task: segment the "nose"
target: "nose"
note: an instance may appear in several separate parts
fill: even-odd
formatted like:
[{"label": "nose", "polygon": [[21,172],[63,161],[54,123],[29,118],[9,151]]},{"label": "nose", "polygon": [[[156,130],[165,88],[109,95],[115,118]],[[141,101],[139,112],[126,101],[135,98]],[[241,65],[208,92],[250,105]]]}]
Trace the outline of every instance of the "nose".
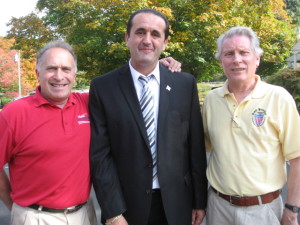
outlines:
[{"label": "nose", "polygon": [[240,54],[234,54],[234,62],[238,62],[236,63],[241,62],[241,58],[242,58]]},{"label": "nose", "polygon": [[57,80],[63,80],[63,72],[61,68],[57,68],[56,72],[55,73],[54,78]]},{"label": "nose", "polygon": [[143,42],[147,44],[151,43],[150,38],[151,38],[151,34],[149,33],[147,33],[144,35]]}]

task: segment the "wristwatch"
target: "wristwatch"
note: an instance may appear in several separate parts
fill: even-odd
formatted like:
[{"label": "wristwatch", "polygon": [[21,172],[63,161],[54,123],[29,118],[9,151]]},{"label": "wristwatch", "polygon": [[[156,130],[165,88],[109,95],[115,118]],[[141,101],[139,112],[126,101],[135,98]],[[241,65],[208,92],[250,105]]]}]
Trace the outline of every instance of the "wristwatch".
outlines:
[{"label": "wristwatch", "polygon": [[286,208],[294,212],[295,213],[299,213],[300,211],[300,207],[299,207],[292,205],[286,203],[285,205],[285,209]]}]

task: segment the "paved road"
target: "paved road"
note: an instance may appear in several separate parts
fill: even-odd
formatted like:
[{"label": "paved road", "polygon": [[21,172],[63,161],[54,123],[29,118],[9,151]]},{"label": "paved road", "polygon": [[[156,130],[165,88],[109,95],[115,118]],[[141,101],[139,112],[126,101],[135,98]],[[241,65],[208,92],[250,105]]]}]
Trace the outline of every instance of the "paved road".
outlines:
[{"label": "paved road", "polygon": [[[10,213],[4,205],[2,201],[0,201],[0,225],[9,225],[10,223]],[[100,221],[99,223],[101,212],[99,206],[96,199],[94,191],[92,190],[91,194],[91,198],[95,207],[97,217],[98,221],[98,224],[100,225]],[[286,193],[287,189],[285,186],[282,191],[282,193],[283,201],[285,202]],[[299,213],[298,220],[300,223],[300,215]],[[204,225],[206,224],[205,221],[201,224]],[[288,166],[288,170],[289,172],[289,168]],[[7,167],[6,170],[7,172]]]}]

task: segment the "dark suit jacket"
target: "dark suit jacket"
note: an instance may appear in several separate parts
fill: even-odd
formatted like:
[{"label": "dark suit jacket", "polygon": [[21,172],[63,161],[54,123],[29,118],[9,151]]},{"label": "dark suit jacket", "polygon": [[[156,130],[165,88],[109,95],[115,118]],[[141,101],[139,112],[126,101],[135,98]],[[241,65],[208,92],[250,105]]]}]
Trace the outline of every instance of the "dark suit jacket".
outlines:
[{"label": "dark suit jacket", "polygon": [[[152,159],[142,114],[128,63],[125,66],[93,79],[90,88],[90,100],[89,104],[90,110],[92,133],[90,158],[93,184],[102,213],[102,219],[110,218],[122,213],[130,225],[147,225],[151,205],[152,173]],[[202,122],[196,84],[194,76],[184,73],[173,73],[167,70],[164,66],[160,65],[160,97],[157,136],[158,177],[165,211],[169,225],[187,225],[191,224],[192,209],[205,209],[207,200],[206,158]]]}]

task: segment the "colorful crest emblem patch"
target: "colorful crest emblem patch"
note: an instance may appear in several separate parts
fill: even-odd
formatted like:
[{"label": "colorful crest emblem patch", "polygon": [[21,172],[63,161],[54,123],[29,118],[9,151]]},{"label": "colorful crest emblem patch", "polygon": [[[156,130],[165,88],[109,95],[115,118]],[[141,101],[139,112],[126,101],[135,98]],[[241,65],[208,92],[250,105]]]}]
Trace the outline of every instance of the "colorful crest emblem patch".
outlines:
[{"label": "colorful crest emblem patch", "polygon": [[266,115],[266,111],[263,109],[259,108],[255,110],[254,111],[252,114],[252,121],[255,126],[259,127],[263,125],[265,121]]}]

